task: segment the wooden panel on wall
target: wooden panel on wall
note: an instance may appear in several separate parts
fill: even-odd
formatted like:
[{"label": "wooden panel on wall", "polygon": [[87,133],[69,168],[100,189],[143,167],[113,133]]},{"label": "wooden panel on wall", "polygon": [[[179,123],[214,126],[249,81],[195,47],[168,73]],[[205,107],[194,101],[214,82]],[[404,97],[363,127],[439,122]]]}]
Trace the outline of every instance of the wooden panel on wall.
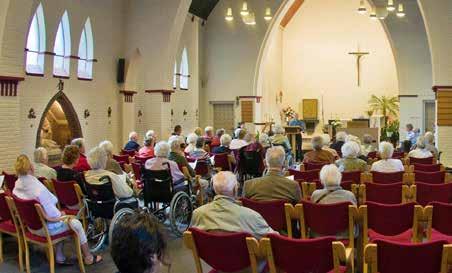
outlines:
[{"label": "wooden panel on wall", "polygon": [[241,121],[246,123],[250,123],[254,122],[253,117],[254,116],[253,111],[253,105],[254,101],[241,101],[241,115],[242,119]]},{"label": "wooden panel on wall", "polygon": [[282,20],[280,24],[283,28],[286,27],[294,16],[301,6],[303,4],[304,0],[295,0],[291,7],[290,7],[285,15]]},{"label": "wooden panel on wall", "polygon": [[444,90],[438,89],[436,93],[437,97],[437,125],[440,126],[452,126],[452,92],[449,90]]}]

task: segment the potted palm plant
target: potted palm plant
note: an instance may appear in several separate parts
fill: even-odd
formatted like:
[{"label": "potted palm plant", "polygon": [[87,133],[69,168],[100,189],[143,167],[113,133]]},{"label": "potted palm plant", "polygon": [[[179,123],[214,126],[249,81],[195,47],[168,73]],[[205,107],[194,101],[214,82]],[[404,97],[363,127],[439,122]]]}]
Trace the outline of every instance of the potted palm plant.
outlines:
[{"label": "potted palm plant", "polygon": [[375,95],[372,95],[369,101],[369,111],[375,112],[379,112],[383,115],[384,119],[384,127],[387,127],[389,119],[392,118],[396,118],[398,117],[399,109],[399,101],[397,96],[387,97],[389,96],[383,96],[379,97]]}]

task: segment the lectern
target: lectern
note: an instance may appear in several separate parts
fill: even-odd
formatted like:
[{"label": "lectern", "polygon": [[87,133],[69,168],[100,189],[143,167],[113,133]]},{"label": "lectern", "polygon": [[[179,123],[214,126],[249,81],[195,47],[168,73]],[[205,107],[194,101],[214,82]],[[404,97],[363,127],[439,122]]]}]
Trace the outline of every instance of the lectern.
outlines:
[{"label": "lectern", "polygon": [[286,134],[291,144],[293,154],[295,159],[299,157],[301,158],[301,154],[299,155],[297,154],[302,151],[299,151],[297,149],[296,143],[297,139],[296,137],[297,135],[301,135],[302,130],[300,126],[286,126],[285,129]]}]

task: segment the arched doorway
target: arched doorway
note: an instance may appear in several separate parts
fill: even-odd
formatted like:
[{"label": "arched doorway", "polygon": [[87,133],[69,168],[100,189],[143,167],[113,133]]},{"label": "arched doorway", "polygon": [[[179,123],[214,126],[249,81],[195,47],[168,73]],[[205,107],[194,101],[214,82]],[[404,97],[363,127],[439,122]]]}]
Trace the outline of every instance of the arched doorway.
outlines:
[{"label": "arched doorway", "polygon": [[82,131],[77,114],[72,104],[66,95],[62,92],[58,92],[50,101],[47,105],[41,118],[37,133],[36,143],[36,147],[44,147],[48,152],[50,164],[57,164],[61,157],[61,153],[64,146],[69,144],[72,139],[82,137]]}]

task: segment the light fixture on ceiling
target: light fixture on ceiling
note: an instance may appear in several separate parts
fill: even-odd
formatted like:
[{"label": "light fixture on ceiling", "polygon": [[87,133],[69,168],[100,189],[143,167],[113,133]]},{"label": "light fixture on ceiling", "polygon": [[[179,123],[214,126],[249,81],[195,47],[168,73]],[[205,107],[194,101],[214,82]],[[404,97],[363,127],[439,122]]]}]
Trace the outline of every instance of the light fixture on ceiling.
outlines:
[{"label": "light fixture on ceiling", "polygon": [[243,19],[244,23],[247,25],[256,25],[255,15],[252,11],[252,13],[250,13],[246,16]]},{"label": "light fixture on ceiling", "polygon": [[363,15],[364,14],[367,12],[367,9],[365,5],[364,0],[360,0],[360,5],[358,9],[357,10],[358,13]]},{"label": "light fixture on ceiling", "polygon": [[370,15],[370,18],[373,20],[377,20],[378,19],[377,16],[375,8],[372,8]]},{"label": "light fixture on ceiling", "polygon": [[272,18],[271,8],[269,7],[267,7],[266,10],[264,18],[266,21],[270,21]]},{"label": "light fixture on ceiling", "polygon": [[240,13],[242,16],[246,16],[249,15],[248,6],[246,0],[244,3],[243,1],[242,9]]},{"label": "light fixture on ceiling", "polygon": [[387,11],[392,12],[396,9],[394,4],[394,0],[388,0],[387,8],[386,6]]},{"label": "light fixture on ceiling", "polygon": [[404,7],[402,3],[401,2],[398,6],[398,10],[396,14],[397,16],[397,17],[401,18],[405,17]]},{"label": "light fixture on ceiling", "polygon": [[232,10],[232,8],[228,8],[227,11],[225,18],[226,21],[233,21],[234,17],[233,19]]}]

